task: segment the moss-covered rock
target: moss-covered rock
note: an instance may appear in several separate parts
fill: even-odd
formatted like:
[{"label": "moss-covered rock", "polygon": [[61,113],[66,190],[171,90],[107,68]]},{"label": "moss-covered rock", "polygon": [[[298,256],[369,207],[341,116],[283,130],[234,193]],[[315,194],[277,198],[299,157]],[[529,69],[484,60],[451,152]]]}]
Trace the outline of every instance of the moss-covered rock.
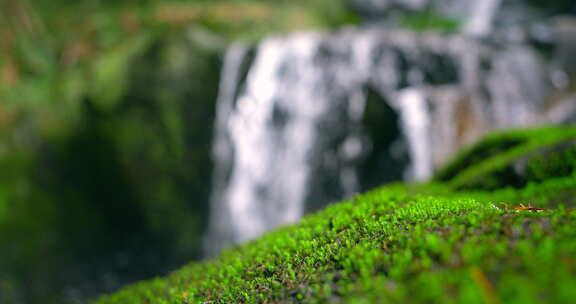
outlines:
[{"label": "moss-covered rock", "polygon": [[576,128],[570,127],[550,127],[548,128],[532,129],[504,132],[493,135],[463,151],[457,156],[455,160],[439,171],[436,175],[435,180],[447,183],[456,189],[477,189],[492,190],[508,186],[517,187],[522,187],[531,182],[540,182],[549,178],[570,176],[576,172],[576,163],[573,153],[576,143]]},{"label": "moss-covered rock", "polygon": [[[537,207],[541,207],[559,192],[576,190],[576,176],[560,164],[573,159],[573,149],[557,145],[574,137],[574,128],[547,128],[546,129],[515,131],[492,136],[466,152],[444,170],[449,182],[409,186],[398,184],[383,187],[304,218],[299,224],[282,228],[267,234],[260,239],[227,251],[215,259],[201,263],[193,263],[168,276],[130,286],[115,294],[100,298],[96,303],[265,303],[273,302],[292,303],[370,303],[385,302],[440,303],[453,302],[482,303],[539,302],[570,303],[576,294],[572,287],[575,283],[576,269],[573,259],[576,238],[574,200],[555,202],[556,209],[527,209],[531,198],[539,198]],[[514,160],[534,154],[528,161],[525,178],[531,181],[526,186],[485,191],[456,191],[450,181],[467,172],[490,176]],[[473,169],[480,165],[466,161],[478,153],[483,156],[479,163],[494,161],[495,165]],[[498,178],[498,185],[506,186],[505,180]],[[547,163],[541,157],[558,159]],[[498,144],[498,138],[509,141]]]}]

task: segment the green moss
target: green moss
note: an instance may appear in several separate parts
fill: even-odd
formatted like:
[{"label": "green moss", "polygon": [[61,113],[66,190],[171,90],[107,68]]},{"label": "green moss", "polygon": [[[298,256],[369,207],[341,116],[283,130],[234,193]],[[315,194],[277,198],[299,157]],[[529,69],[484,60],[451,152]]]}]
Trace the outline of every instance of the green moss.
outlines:
[{"label": "green moss", "polygon": [[525,142],[525,140],[519,133],[504,133],[490,136],[478,143],[460,152],[455,159],[438,171],[435,176],[435,179],[439,181],[444,182],[454,179],[460,172],[485,160],[508,150]]},{"label": "green moss", "polygon": [[[96,303],[258,303],[276,302],[297,303],[377,303],[381,302],[420,303],[536,303],[540,302],[569,303],[576,294],[576,264],[573,257],[576,252],[576,214],[565,209],[576,205],[575,199],[562,200],[556,194],[576,189],[576,175],[553,177],[554,168],[564,168],[557,164],[573,157],[572,150],[558,154],[558,159],[536,175],[548,177],[543,181],[536,179],[523,188],[504,188],[494,191],[454,191],[450,184],[432,184],[408,186],[400,184],[386,186],[356,197],[349,201],[333,205],[318,213],[306,217],[297,225],[284,227],[267,234],[255,241],[227,250],[215,259],[199,263],[193,263],[166,277],[140,283],[99,299]],[[573,129],[547,129],[510,132],[528,142],[565,138]],[[541,212],[516,211],[512,206],[532,204],[539,206],[554,205],[559,207]],[[493,160],[499,157],[487,152],[482,143],[479,150]],[[511,147],[500,154],[507,155],[517,148]],[[464,153],[473,156],[474,149]]]},{"label": "green moss", "polygon": [[540,182],[555,177],[569,176],[576,172],[576,140],[571,140],[569,141],[563,142],[559,145],[554,146],[543,152],[527,160],[526,169],[527,179]]},{"label": "green moss", "polygon": [[[576,127],[548,127],[542,128],[518,130],[496,133],[460,153],[455,160],[439,171],[436,175],[435,180],[447,183],[457,189],[484,189],[488,190],[501,188],[507,186],[523,187],[531,181],[541,181],[547,177],[564,176],[571,175],[576,168],[576,163],[572,152],[576,135]],[[551,149],[561,149],[562,153],[553,153],[545,152]],[[554,155],[549,162],[548,154]]]}]

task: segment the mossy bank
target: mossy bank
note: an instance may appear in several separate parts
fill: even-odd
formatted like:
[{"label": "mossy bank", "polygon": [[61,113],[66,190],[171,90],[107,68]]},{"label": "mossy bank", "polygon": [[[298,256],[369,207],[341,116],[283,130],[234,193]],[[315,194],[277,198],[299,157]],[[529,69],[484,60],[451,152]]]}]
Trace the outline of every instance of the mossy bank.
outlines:
[{"label": "mossy bank", "polygon": [[[247,244],[227,250],[217,258],[201,263],[193,263],[166,277],[143,282],[126,288],[115,294],[100,298],[96,303],[102,304],[115,303],[383,303],[387,302],[408,303],[570,303],[576,296],[576,215],[571,208],[576,205],[576,129],[557,127],[495,134],[464,152],[438,174],[437,181],[424,185],[395,184],[382,187],[304,218],[298,225],[281,228]],[[545,210],[530,210],[520,206],[536,206]]]}]

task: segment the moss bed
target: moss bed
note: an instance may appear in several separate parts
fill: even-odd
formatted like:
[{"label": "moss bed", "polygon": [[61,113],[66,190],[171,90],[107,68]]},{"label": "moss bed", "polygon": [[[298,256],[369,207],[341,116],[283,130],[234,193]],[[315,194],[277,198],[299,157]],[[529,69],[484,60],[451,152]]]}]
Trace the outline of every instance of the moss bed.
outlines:
[{"label": "moss bed", "polygon": [[[576,296],[576,213],[571,208],[576,205],[576,161],[574,150],[575,128],[546,128],[497,134],[466,150],[442,171],[434,182],[422,185],[395,184],[384,186],[306,217],[299,224],[278,229],[257,240],[226,251],[216,258],[200,263],[192,263],[166,277],[135,284],[111,295],[101,297],[96,303],[436,303],[571,303]],[[511,186],[506,184],[507,176],[499,173],[522,160],[524,170],[515,173],[524,180]],[[499,139],[514,138],[514,144],[497,144]],[[463,182],[489,179],[490,191],[483,183]],[[540,207],[541,211],[525,207]]]}]

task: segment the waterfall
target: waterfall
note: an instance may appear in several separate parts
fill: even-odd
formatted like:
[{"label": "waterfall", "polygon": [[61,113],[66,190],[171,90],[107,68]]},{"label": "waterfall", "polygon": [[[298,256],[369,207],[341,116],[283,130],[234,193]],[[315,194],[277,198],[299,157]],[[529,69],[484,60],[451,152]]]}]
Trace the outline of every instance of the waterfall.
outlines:
[{"label": "waterfall", "polygon": [[[212,200],[211,222],[207,239],[208,254],[213,254],[225,247],[252,239],[275,227],[295,222],[307,212],[350,196],[362,189],[366,179],[358,168],[365,165],[372,153],[384,153],[388,162],[404,170],[406,179],[423,182],[432,175],[433,171],[461,147],[477,139],[488,131],[498,128],[543,123],[552,107],[544,101],[550,92],[550,82],[545,75],[546,66],[528,46],[521,45],[505,48],[462,36],[389,30],[376,27],[344,29],[335,33],[302,32],[268,38],[251,50],[239,45],[230,47],[225,59],[218,103],[214,152],[216,170]],[[401,131],[396,141],[386,141],[381,148],[367,135],[363,121],[366,109],[367,97],[376,94],[380,104],[388,106],[397,114]],[[489,8],[482,6],[482,20],[489,20],[499,2],[494,0]],[[400,150],[407,152],[409,165],[394,161]],[[487,30],[486,22],[479,22],[471,28],[477,35]],[[390,171],[379,172],[382,180],[389,180]],[[399,150],[403,142],[407,148]]]},{"label": "waterfall", "polygon": [[[213,158],[216,162],[214,168],[212,187],[219,191],[212,191],[210,201],[213,202],[221,202],[226,198],[224,189],[226,189],[232,169],[233,146],[230,144],[230,140],[228,132],[228,118],[234,110],[234,104],[236,96],[237,86],[239,85],[241,77],[241,68],[248,53],[247,47],[238,44],[229,48],[225,54],[223,67],[221,74],[216,111],[218,114],[215,121],[215,129],[216,133],[214,137],[213,148]],[[229,244],[233,242],[232,231],[227,224],[231,221],[233,214],[226,209],[226,205],[211,203],[210,208],[210,212],[211,216],[210,221],[210,239],[206,238],[204,246],[207,253],[217,252],[222,248],[217,244]]]},{"label": "waterfall", "polygon": [[410,155],[412,155],[412,166],[411,170],[407,172],[409,174],[407,180],[424,181],[428,179],[432,176],[433,170],[430,151],[430,142],[428,133],[429,129],[429,111],[427,110],[426,97],[420,88],[407,88],[398,92],[397,102],[400,109],[402,125],[409,143]]},{"label": "waterfall", "polygon": [[[227,172],[226,181],[221,173],[216,178],[216,189],[212,206],[212,232],[209,238],[209,251],[217,252],[223,245],[242,242],[252,239],[276,226],[295,222],[305,213],[305,200],[335,200],[357,191],[357,180],[352,163],[362,152],[362,141],[357,136],[363,111],[362,77],[365,73],[367,55],[351,56],[343,46],[331,47],[338,52],[331,54],[322,54],[330,49],[324,43],[323,36],[318,33],[301,33],[282,38],[278,37],[267,39],[258,48],[243,85],[232,85],[228,76],[222,79],[220,104],[226,104],[218,108],[217,128],[218,132],[215,147],[218,172]],[[237,47],[233,47],[228,53],[223,73],[227,75],[241,75]],[[325,182],[333,182],[335,194],[321,193],[322,198],[312,194]],[[231,106],[230,101],[232,96],[237,96]]]},{"label": "waterfall", "polygon": [[471,6],[471,14],[467,20],[463,27],[463,32],[466,34],[477,37],[483,37],[491,33],[492,29],[492,24],[502,0],[481,0],[479,1],[475,1],[474,5]]}]

